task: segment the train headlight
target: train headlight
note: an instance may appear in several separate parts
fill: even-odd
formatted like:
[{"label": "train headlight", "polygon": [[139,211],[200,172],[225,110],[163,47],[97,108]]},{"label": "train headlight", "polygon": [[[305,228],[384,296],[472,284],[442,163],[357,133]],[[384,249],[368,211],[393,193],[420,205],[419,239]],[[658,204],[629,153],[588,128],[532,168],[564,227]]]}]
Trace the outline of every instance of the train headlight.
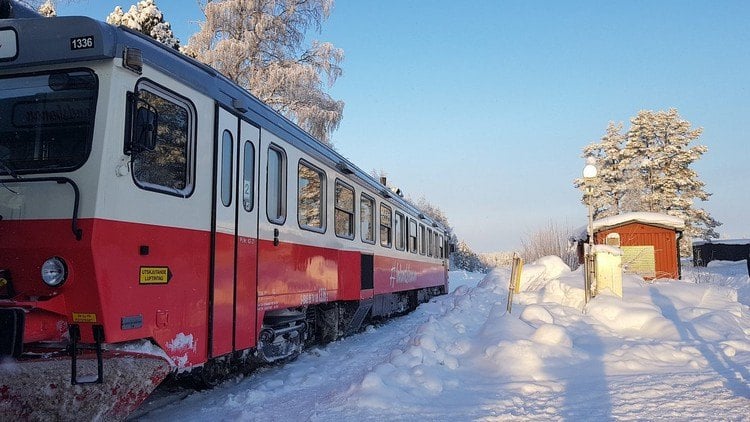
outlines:
[{"label": "train headlight", "polygon": [[41,275],[44,283],[51,287],[60,287],[65,281],[67,277],[67,266],[64,260],[58,257],[53,257],[46,260],[42,266],[41,271]]}]

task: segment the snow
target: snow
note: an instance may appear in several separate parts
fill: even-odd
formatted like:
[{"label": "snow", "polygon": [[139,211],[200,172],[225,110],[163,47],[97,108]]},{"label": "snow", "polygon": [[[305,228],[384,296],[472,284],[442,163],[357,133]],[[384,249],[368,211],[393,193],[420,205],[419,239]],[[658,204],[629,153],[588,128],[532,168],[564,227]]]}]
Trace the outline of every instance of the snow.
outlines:
[{"label": "snow", "polygon": [[635,221],[654,225],[658,225],[681,230],[685,228],[685,222],[681,218],[665,214],[649,212],[629,212],[598,219],[593,222],[594,230],[605,229]]},{"label": "snow", "polygon": [[238,377],[210,391],[196,392],[180,401],[141,416],[140,420],[220,420],[224,421],[285,420],[333,421],[364,420],[550,420],[673,419],[747,420],[750,401],[750,295],[746,294],[750,282],[743,262],[684,269],[684,279],[649,283],[629,273],[623,276],[624,299],[602,292],[583,308],[583,270],[571,271],[558,257],[546,257],[523,268],[520,292],[516,293],[511,314],[506,312],[510,269],[496,269],[486,276],[463,272],[450,272],[451,293],[424,304],[411,314],[303,354],[294,363],[262,369],[245,378]]}]

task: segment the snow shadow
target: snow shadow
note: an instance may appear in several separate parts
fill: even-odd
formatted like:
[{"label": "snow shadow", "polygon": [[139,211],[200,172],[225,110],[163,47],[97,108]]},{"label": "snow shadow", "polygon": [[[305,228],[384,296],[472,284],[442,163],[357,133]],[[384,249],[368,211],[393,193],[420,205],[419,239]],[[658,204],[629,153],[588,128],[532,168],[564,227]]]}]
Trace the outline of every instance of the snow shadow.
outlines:
[{"label": "snow shadow", "polygon": [[673,323],[682,340],[691,344],[701,353],[715,372],[725,380],[724,385],[736,395],[742,397],[750,397],[750,386],[743,380],[750,380],[750,371],[746,368],[735,363],[727,358],[717,344],[706,341],[689,321],[684,321],[680,318],[677,308],[671,299],[663,294],[655,287],[650,287],[649,292],[654,304],[659,307],[662,315]]},{"label": "snow shadow", "polygon": [[565,387],[562,399],[562,407],[559,411],[559,415],[565,420],[569,421],[590,420],[611,420],[613,416],[613,406],[605,369],[604,358],[607,353],[607,347],[592,325],[582,321],[572,325],[569,330],[579,334],[573,339],[574,349],[585,351],[587,357],[581,361],[564,368],[559,367],[549,370],[558,379],[565,380]]}]

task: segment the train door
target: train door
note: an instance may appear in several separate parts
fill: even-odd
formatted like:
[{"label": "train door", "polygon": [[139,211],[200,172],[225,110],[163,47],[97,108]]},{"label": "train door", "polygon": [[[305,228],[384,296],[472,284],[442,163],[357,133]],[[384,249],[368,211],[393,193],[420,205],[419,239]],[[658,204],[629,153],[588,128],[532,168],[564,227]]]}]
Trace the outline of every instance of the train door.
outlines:
[{"label": "train door", "polygon": [[211,311],[210,356],[219,356],[255,345],[257,258],[257,154],[260,130],[222,108],[218,108],[215,141],[216,146],[214,180],[213,266],[210,307]]}]

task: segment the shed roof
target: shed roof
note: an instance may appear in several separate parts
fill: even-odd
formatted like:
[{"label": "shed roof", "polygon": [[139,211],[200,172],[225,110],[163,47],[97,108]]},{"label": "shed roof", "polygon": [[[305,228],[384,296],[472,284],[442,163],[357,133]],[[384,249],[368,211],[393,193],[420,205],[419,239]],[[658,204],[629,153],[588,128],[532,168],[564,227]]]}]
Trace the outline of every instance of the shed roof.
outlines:
[{"label": "shed roof", "polygon": [[599,231],[633,222],[664,227],[682,231],[685,227],[684,219],[666,214],[649,212],[630,212],[595,220],[593,224],[594,231]]}]

